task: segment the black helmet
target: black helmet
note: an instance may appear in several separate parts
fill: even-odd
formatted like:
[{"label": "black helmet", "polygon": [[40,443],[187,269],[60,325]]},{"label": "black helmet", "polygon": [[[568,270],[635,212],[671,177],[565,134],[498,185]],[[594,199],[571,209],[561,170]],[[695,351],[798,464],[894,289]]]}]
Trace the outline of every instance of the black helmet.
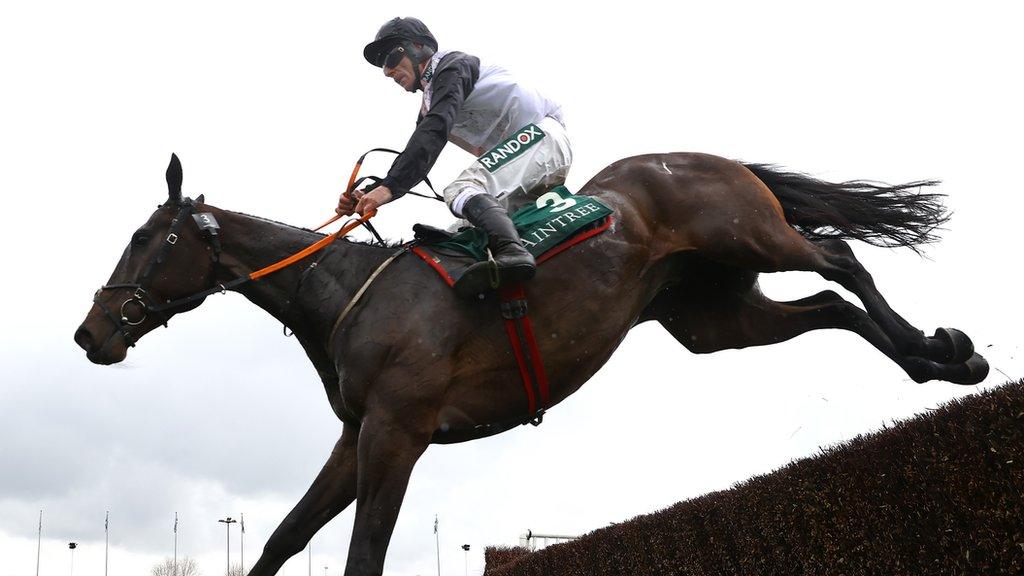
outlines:
[{"label": "black helmet", "polygon": [[438,43],[432,34],[423,22],[415,18],[410,17],[404,18],[396,17],[383,25],[378,32],[374,41],[364,47],[364,57],[372,66],[379,67],[383,65],[385,57],[391,49],[404,42],[419,43],[429,47],[436,52],[438,48]]}]

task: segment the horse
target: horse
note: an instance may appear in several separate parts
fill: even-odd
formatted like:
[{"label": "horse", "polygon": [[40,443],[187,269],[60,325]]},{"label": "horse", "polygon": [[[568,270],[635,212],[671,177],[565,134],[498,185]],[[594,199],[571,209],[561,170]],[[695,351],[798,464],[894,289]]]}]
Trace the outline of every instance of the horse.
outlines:
[{"label": "horse", "polygon": [[[354,501],[357,507],[345,575],[381,575],[387,549],[414,464],[429,444],[463,442],[499,433],[522,424],[526,410],[520,374],[502,326],[497,295],[462,300],[417,257],[396,257],[353,307],[347,307],[366,279],[401,248],[343,240],[257,281],[245,281],[246,275],[326,237],[310,231],[182,197],[180,164],[174,156],[167,172],[168,197],[136,232],[73,338],[93,363],[112,364],[125,359],[129,347],[173,316],[195,308],[216,291],[235,290],[290,328],[317,371],[333,411],[342,423],[342,435],[309,489],[268,540],[251,576],[273,576],[287,559],[303,549],[316,532]],[[608,165],[578,192],[598,199],[613,210],[610,228],[544,264],[525,287],[533,323],[544,328],[536,338],[550,382],[550,405],[557,404],[581,387],[606,362],[633,325],[656,320],[686,349],[698,353],[774,344],[813,330],[832,328],[856,332],[917,381],[942,380],[970,386],[984,380],[989,366],[963,331],[941,327],[928,337],[891,309],[845,240],[914,248],[935,239],[935,230],[949,219],[938,194],[923,191],[932,181],[891,185],[862,181],[831,183],[769,165],[749,164],[695,152],[633,156]],[[759,289],[759,273],[811,270],[858,296],[862,309],[829,289],[796,301],[769,300]]]}]

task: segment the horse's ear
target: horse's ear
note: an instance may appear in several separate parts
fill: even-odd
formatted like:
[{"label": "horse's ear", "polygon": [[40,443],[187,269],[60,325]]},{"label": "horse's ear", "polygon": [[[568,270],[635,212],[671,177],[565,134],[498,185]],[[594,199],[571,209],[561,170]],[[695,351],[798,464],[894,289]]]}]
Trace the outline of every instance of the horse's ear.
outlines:
[{"label": "horse's ear", "polygon": [[181,188],[183,176],[181,164],[176,154],[173,154],[166,172],[166,179],[168,186],[168,203],[173,205],[180,204],[181,200]]},{"label": "horse's ear", "polygon": [[195,203],[200,204],[205,203],[205,196],[204,194],[200,194],[196,199]]}]

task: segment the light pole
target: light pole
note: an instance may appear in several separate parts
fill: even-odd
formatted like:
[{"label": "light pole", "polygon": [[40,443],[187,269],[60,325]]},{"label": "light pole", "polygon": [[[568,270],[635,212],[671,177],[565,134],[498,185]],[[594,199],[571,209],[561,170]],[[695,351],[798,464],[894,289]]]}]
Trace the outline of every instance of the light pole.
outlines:
[{"label": "light pole", "polygon": [[325,576],[328,576],[328,566],[324,566],[325,574]]},{"label": "light pole", "polygon": [[105,557],[104,572],[104,576],[108,575],[109,546],[109,512],[107,510],[105,520]]},{"label": "light pole", "polygon": [[224,519],[219,519],[218,522],[225,523],[227,531],[227,570],[224,576],[230,576],[230,524],[238,522],[230,517],[228,517]]},{"label": "light pole", "polygon": [[71,576],[73,576],[74,556],[74,551],[77,547],[77,543],[73,542],[69,542],[68,546],[71,551],[71,565],[70,572]]},{"label": "light pole", "polygon": [[41,551],[41,539],[42,521],[42,517],[43,511],[40,509],[38,529],[37,552],[36,576],[39,576],[40,559]]},{"label": "light pole", "polygon": [[244,535],[245,531],[244,518],[244,513],[241,514],[240,531],[241,534],[240,539],[241,571],[241,575],[245,576],[244,551]]},{"label": "light pole", "polygon": [[460,547],[464,550],[465,570],[465,575],[468,576],[468,552],[470,549],[470,544],[464,544]]},{"label": "light pole", "polygon": [[437,572],[438,576],[441,576],[440,560],[439,549],[439,523],[437,514],[435,514],[434,532],[435,536],[435,542],[437,562]]},{"label": "light pole", "polygon": [[173,526],[174,539],[174,548],[173,571],[173,576],[178,576],[177,567],[177,544],[178,522],[178,514],[179,513],[175,512],[174,527]]}]

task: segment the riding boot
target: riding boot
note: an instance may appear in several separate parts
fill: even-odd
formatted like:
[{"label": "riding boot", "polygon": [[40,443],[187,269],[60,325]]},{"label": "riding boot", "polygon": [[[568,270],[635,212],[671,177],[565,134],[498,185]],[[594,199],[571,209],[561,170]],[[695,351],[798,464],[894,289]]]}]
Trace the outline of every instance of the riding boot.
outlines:
[{"label": "riding boot", "polygon": [[[479,194],[470,198],[465,204],[462,210],[464,216],[470,223],[484,231],[487,235],[494,262],[479,262],[469,267],[454,286],[459,295],[471,297],[495,289],[494,280],[503,285],[508,285],[528,280],[534,276],[536,269],[535,259],[523,245],[504,207],[493,197],[488,194]],[[495,263],[497,268],[497,278],[494,278],[494,268]]]}]

